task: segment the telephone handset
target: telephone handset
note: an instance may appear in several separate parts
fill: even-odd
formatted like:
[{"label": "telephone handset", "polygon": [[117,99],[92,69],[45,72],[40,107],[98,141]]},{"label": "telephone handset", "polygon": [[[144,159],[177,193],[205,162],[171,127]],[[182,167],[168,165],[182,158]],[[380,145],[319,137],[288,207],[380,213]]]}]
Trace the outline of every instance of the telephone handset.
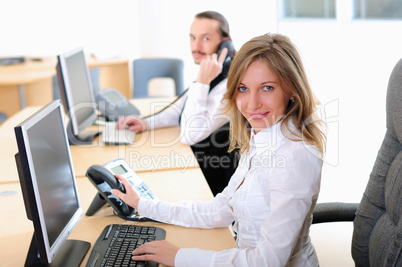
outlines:
[{"label": "telephone handset", "polygon": [[220,55],[223,49],[223,48],[227,48],[228,51],[226,56],[225,61],[229,58],[227,57],[233,58],[234,55],[232,55],[235,50],[234,51],[234,46],[232,42],[228,40],[223,40],[219,45],[217,55],[218,53],[218,59]]},{"label": "telephone handset", "polygon": [[227,77],[228,72],[230,67],[232,58],[234,57],[234,53],[235,51],[234,46],[232,42],[228,40],[225,40],[221,42],[218,48],[218,59],[220,55],[223,49],[223,48],[227,48],[227,54],[223,64],[222,73],[224,77]]},{"label": "telephone handset", "polygon": [[[223,63],[222,72],[212,81],[211,85],[213,84],[210,89],[211,90],[214,86],[227,77],[231,63],[233,56],[234,58],[235,51],[234,46],[232,42],[228,40],[224,40],[219,44],[217,52],[218,57],[218,59],[224,47],[228,48],[227,54]],[[187,88],[183,93],[178,96],[175,100],[161,110],[153,114],[143,117],[144,118],[149,118],[147,117],[153,116],[162,112],[173,105],[175,103],[181,98],[188,92],[189,88]]]},{"label": "telephone handset", "polygon": [[118,159],[113,161],[109,162],[104,165],[93,165],[88,168],[86,175],[98,191],[98,194],[96,195],[86,213],[87,216],[91,216],[98,210],[107,203],[111,205],[119,217],[121,217],[127,220],[149,220],[149,219],[139,218],[135,210],[119,199],[111,193],[111,189],[118,189],[125,193],[125,189],[123,185],[114,175],[117,174],[127,179],[141,197],[151,199],[158,199],[154,194],[136,173],[132,169],[124,159]]}]

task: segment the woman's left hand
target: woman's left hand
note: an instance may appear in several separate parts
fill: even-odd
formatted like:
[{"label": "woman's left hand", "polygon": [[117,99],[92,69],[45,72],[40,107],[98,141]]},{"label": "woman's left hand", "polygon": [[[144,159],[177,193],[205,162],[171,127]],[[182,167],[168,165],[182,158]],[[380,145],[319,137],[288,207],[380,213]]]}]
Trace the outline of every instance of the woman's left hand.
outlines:
[{"label": "woman's left hand", "polygon": [[140,197],[133,187],[126,179],[121,176],[116,174],[115,177],[122,182],[123,185],[126,191],[126,193],[124,193],[117,189],[113,189],[112,188],[111,193],[130,206],[137,210],[138,210],[138,205],[140,198]]},{"label": "woman's left hand", "polygon": [[153,261],[168,266],[174,266],[175,258],[179,248],[173,245],[165,240],[157,241],[147,242],[136,249],[132,253],[133,256],[132,259],[138,261]]}]

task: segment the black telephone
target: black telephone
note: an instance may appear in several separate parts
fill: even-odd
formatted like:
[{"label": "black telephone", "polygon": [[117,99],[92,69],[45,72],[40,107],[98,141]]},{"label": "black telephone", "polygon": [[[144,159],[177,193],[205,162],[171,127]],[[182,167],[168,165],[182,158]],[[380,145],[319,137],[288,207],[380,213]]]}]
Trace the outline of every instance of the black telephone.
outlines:
[{"label": "black telephone", "polygon": [[100,208],[107,203],[109,203],[117,213],[126,216],[130,216],[134,213],[134,209],[119,199],[111,193],[111,189],[118,189],[124,193],[126,192],[124,187],[120,181],[110,172],[103,166],[99,165],[92,165],[87,171],[86,175],[92,183],[98,190],[99,194],[96,195],[87,212],[86,215],[91,216]]},{"label": "black telephone", "polygon": [[124,159],[117,159],[102,165],[93,165],[88,168],[86,175],[99,192],[95,197],[92,202],[86,213],[87,216],[91,216],[107,203],[109,203],[115,211],[117,216],[127,220],[140,221],[148,221],[151,219],[139,216],[134,209],[119,199],[111,193],[111,189],[118,189],[125,193],[125,189],[123,185],[114,175],[117,174],[127,179],[141,197],[151,199],[158,199],[143,181],[128,164]]},{"label": "black telephone", "polygon": [[228,40],[225,40],[221,42],[218,48],[218,53],[217,51],[218,57],[218,59],[223,49],[224,48],[226,47],[228,51],[225,59],[223,65],[222,71],[222,75],[226,78],[231,64],[231,60],[233,59],[235,52],[234,46],[232,42]]},{"label": "black telephone", "polygon": [[228,57],[232,58],[234,57],[233,53],[235,52],[234,46],[232,42],[228,40],[223,40],[219,45],[217,55],[218,53],[218,59],[224,47],[225,49],[225,46],[228,50],[227,55],[225,59],[225,62],[228,58]]},{"label": "black telephone", "polygon": [[141,112],[125,98],[121,93],[116,90],[112,88],[108,88],[99,91],[96,97],[97,108],[105,118],[109,121],[116,121],[122,116],[126,116],[130,115],[139,116]]},{"label": "black telephone", "polygon": [[[227,77],[231,63],[236,51],[235,52],[234,46],[232,42],[228,40],[224,40],[219,44],[217,52],[218,57],[218,59],[224,47],[228,48],[227,54],[223,63],[222,72],[210,83],[215,85]],[[161,110],[153,114],[144,117],[142,118],[147,118],[151,116],[153,116],[162,112],[173,105],[175,103],[188,92],[189,88],[187,88],[183,93],[178,96],[175,100]]]}]

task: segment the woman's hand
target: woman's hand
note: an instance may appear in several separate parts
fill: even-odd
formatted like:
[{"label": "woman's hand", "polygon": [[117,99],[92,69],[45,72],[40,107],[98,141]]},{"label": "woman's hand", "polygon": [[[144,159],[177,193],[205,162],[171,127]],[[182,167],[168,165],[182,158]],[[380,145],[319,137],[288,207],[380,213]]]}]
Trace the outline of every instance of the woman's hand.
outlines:
[{"label": "woman's hand", "polygon": [[130,115],[119,119],[116,124],[116,128],[119,129],[125,129],[127,126],[130,131],[141,132],[146,131],[148,127],[146,121],[135,116]]},{"label": "woman's hand", "polygon": [[157,241],[147,242],[136,249],[132,253],[133,256],[132,259],[138,261],[152,261],[157,262],[164,265],[170,266],[174,266],[175,258],[179,248],[173,245],[165,240]]},{"label": "woman's hand", "polygon": [[124,186],[126,193],[124,193],[117,189],[113,189],[112,188],[111,193],[130,206],[137,210],[140,197],[129,182],[124,178],[119,175],[115,175],[116,178],[121,181]]}]

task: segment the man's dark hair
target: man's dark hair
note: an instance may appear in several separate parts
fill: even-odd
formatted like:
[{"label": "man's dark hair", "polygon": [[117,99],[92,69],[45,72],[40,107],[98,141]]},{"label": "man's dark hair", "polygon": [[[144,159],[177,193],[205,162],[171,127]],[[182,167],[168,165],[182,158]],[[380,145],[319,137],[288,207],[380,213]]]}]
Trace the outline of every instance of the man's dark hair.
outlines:
[{"label": "man's dark hair", "polygon": [[229,32],[229,25],[225,17],[221,14],[217,12],[213,11],[207,11],[199,13],[195,16],[195,18],[202,19],[202,18],[211,19],[219,21],[219,32],[222,37],[229,37],[231,41],[231,38]]}]

